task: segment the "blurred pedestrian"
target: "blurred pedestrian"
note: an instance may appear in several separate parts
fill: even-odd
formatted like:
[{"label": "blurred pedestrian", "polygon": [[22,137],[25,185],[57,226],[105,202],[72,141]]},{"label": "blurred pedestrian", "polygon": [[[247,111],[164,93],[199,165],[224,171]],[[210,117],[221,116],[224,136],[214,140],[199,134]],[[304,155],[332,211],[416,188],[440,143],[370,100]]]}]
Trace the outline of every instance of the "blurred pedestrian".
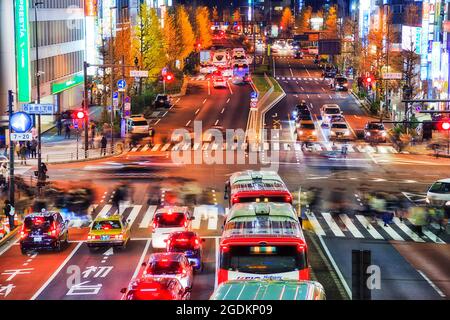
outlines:
[{"label": "blurred pedestrian", "polygon": [[37,140],[33,138],[31,142],[31,158],[36,158],[37,156],[37,148],[38,144]]},{"label": "blurred pedestrian", "polygon": [[101,150],[100,155],[106,156],[107,140],[105,136],[106,135],[103,135],[101,141]]},{"label": "blurred pedestrian", "polygon": [[62,127],[63,125],[61,117],[58,117],[57,122],[56,120],[57,131],[58,136],[61,136],[62,134]]},{"label": "blurred pedestrian", "polygon": [[427,223],[427,212],[425,207],[415,206],[411,207],[410,207],[409,211],[410,219],[416,230],[419,236],[423,237],[423,228]]},{"label": "blurred pedestrian", "polygon": [[21,143],[18,141],[17,143],[16,141],[15,148],[18,160],[19,158],[20,160],[20,155]]},{"label": "blurred pedestrian", "polygon": [[20,156],[21,164],[24,165],[28,165],[26,164],[27,146],[26,148],[25,144],[22,144],[20,148]]},{"label": "blurred pedestrian", "polygon": [[11,231],[15,228],[14,221],[15,210],[13,206],[11,204],[9,200],[5,200],[4,205],[5,203],[3,210],[5,215],[8,219],[10,228],[10,232]]},{"label": "blurred pedestrian", "polygon": [[69,125],[68,121],[65,125],[65,139],[70,139],[71,133],[70,123]]},{"label": "blurred pedestrian", "polygon": [[30,158],[31,158],[31,141],[27,141],[26,143],[27,153],[27,157]]}]

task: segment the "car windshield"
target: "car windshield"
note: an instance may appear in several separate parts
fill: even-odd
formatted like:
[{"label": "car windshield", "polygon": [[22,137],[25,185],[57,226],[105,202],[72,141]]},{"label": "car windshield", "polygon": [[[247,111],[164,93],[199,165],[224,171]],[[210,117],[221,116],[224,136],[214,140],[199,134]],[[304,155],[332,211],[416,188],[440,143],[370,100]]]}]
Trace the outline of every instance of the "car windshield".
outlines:
[{"label": "car windshield", "polygon": [[157,100],[162,100],[166,101],[167,100],[167,96],[159,95],[158,97],[157,95]]},{"label": "car windshield", "polygon": [[152,261],[146,270],[148,274],[158,275],[169,274],[178,274],[180,269],[180,265],[179,261],[175,260],[172,260],[168,258],[162,258],[164,259]]},{"label": "car windshield", "polygon": [[450,183],[442,182],[437,182],[433,184],[429,190],[429,192],[435,193],[446,194],[450,194]]},{"label": "car windshield", "polygon": [[185,215],[182,213],[173,212],[171,213],[165,213],[157,214],[155,218],[157,223],[158,227],[162,228],[181,227],[182,227],[185,221]]},{"label": "car windshield", "polygon": [[301,124],[301,128],[304,129],[314,130],[315,128],[314,124],[312,123],[304,123],[306,124]]},{"label": "car windshield", "polygon": [[25,222],[25,227],[28,229],[41,229],[45,232],[49,229],[54,220],[52,216],[37,216],[33,217],[26,217]]},{"label": "car windshield", "polygon": [[340,109],[336,108],[326,108],[325,111],[325,113],[330,114],[338,114],[340,113]]},{"label": "car windshield", "polygon": [[336,78],[336,81],[340,83],[347,83],[347,79],[345,78]]},{"label": "car windshield", "polygon": [[367,129],[370,130],[384,130],[384,126],[382,124],[374,123],[370,123],[367,125]]},{"label": "car windshield", "polygon": [[296,246],[290,245],[281,245],[277,246],[232,246],[228,253],[224,253],[221,258],[220,264],[222,269],[232,271],[256,274],[272,274],[295,271],[303,269],[306,267],[306,258],[304,252],[298,252]]},{"label": "car windshield", "polygon": [[136,120],[132,122],[132,125],[135,126],[144,126],[148,125],[147,121],[142,120],[136,121]]},{"label": "car windshield", "polygon": [[333,128],[342,129],[347,129],[347,125],[344,123],[334,123],[330,126]]},{"label": "car windshield", "polygon": [[119,221],[120,220],[103,220],[101,221],[95,221],[93,225],[92,230],[115,230],[122,229],[121,225]]}]

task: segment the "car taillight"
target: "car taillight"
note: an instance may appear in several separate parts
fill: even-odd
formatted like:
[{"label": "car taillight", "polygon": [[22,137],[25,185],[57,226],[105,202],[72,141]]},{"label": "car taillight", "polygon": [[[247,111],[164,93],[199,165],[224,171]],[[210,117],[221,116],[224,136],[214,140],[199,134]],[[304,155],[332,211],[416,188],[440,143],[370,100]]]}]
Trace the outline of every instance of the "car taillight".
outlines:
[{"label": "car taillight", "polygon": [[115,235],[115,239],[120,240],[124,239],[123,238],[123,234],[117,234],[119,235]]},{"label": "car taillight", "polygon": [[223,253],[225,253],[229,252],[229,247],[225,245],[226,246],[221,246],[221,249]]},{"label": "car taillight", "polygon": [[51,236],[55,237],[57,233],[56,223],[55,220],[52,224],[52,225],[49,232],[48,233],[49,236]]},{"label": "car taillight", "polygon": [[240,203],[239,202],[239,198],[235,197],[232,199],[232,204]]},{"label": "car taillight", "polygon": [[28,236],[28,234],[27,230],[26,230],[24,225],[22,225],[21,233],[20,234],[20,238],[22,239]]},{"label": "car taillight", "polygon": [[290,196],[286,196],[285,198],[286,202],[291,202],[292,201],[292,197]]},{"label": "car taillight", "polygon": [[301,244],[297,244],[297,252],[302,253],[305,251],[305,245]]}]

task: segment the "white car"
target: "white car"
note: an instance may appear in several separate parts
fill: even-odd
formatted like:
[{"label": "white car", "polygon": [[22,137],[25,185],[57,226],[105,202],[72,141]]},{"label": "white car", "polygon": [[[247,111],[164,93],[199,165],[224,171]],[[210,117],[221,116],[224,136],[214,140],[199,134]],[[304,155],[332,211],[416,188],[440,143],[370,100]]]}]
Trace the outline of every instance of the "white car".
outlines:
[{"label": "white car", "polygon": [[149,125],[146,119],[142,117],[132,117],[134,118],[130,118],[127,120],[127,124],[128,132],[134,134],[148,134],[149,132]]},{"label": "white car", "polygon": [[430,205],[443,206],[450,206],[450,178],[445,178],[447,179],[442,179],[437,181],[433,183],[427,192],[426,202]]},{"label": "white car", "polygon": [[337,116],[342,114],[342,112],[340,108],[337,104],[326,104],[322,106],[321,110],[322,122],[328,122],[330,121],[332,117]]},{"label": "white car", "polygon": [[154,216],[152,226],[152,247],[161,249],[166,248],[166,242],[170,234],[170,233],[180,231],[191,231],[192,220],[194,220],[194,218],[190,212],[187,207],[168,206],[157,210]]},{"label": "white car", "polygon": [[217,71],[217,67],[213,66],[205,66],[200,68],[200,73],[203,74],[210,74],[216,71]]},{"label": "white car", "polygon": [[351,132],[346,122],[332,122],[330,126],[330,138],[336,138],[334,139],[345,138],[349,138],[351,134]]},{"label": "white car", "polygon": [[213,86],[214,88],[227,87],[227,82],[225,78],[223,77],[214,77],[213,80]]}]

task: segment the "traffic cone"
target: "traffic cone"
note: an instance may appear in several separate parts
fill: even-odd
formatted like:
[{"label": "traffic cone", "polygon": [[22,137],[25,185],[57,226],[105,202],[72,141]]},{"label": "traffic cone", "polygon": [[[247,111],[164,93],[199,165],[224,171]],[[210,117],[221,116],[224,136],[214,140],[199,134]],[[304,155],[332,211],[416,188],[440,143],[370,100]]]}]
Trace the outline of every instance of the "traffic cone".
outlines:
[{"label": "traffic cone", "polygon": [[3,225],[3,223],[0,223],[0,239],[1,239],[6,235]]},{"label": "traffic cone", "polygon": [[3,227],[4,231],[4,233],[5,235],[9,233],[10,231],[8,220],[7,222],[5,218],[2,222]]}]

